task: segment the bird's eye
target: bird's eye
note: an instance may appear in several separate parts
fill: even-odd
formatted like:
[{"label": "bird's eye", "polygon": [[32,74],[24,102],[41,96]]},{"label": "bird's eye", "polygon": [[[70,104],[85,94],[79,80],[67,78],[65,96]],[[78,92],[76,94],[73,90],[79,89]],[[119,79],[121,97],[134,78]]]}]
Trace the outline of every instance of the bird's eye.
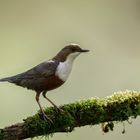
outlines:
[{"label": "bird's eye", "polygon": [[75,48],[71,48],[72,52],[76,52],[78,50]]}]

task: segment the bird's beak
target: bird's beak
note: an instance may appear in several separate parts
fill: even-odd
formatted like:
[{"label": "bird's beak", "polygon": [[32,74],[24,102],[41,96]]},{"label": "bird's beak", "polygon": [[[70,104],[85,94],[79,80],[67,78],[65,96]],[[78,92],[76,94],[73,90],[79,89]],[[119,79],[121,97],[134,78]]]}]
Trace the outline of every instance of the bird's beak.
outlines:
[{"label": "bird's beak", "polygon": [[89,52],[89,50],[83,49],[82,48],[81,52]]}]

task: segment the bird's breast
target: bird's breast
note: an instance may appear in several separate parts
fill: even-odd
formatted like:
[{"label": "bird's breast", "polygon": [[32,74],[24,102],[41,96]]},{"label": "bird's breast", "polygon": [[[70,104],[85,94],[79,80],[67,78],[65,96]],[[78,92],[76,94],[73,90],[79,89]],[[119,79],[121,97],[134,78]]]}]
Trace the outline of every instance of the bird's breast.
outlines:
[{"label": "bird's breast", "polygon": [[61,80],[65,82],[67,79],[72,69],[72,62],[67,61],[65,62],[60,62],[57,68],[55,75],[59,77]]},{"label": "bird's breast", "polygon": [[58,76],[53,76],[49,77],[46,81],[43,82],[43,90],[46,89],[47,91],[55,89],[59,87],[63,84],[64,84],[64,80],[63,82]]}]

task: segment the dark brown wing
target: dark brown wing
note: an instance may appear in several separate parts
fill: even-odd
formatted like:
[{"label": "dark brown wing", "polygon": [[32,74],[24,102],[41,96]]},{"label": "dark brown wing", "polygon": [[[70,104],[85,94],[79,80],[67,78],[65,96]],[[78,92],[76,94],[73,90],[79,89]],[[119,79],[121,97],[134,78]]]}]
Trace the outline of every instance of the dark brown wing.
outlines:
[{"label": "dark brown wing", "polygon": [[0,81],[7,81],[23,87],[25,87],[29,89],[36,90],[41,90],[42,88],[43,83],[49,78],[55,74],[57,67],[59,63],[58,61],[47,61],[49,62],[44,62],[25,72],[14,76],[2,79]]}]

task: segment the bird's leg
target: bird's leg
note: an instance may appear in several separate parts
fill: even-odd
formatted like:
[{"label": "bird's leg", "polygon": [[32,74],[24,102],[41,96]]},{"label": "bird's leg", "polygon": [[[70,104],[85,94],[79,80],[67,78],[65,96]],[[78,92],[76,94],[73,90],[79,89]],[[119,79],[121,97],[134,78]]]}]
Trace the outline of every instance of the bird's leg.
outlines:
[{"label": "bird's leg", "polygon": [[62,112],[64,111],[61,109],[49,99],[46,95],[47,91],[43,91],[43,93],[42,93],[44,98],[48,100],[54,107],[57,111]]},{"label": "bird's leg", "polygon": [[50,120],[48,121],[53,122],[45,113],[43,110],[39,101],[39,97],[41,93],[42,92],[36,92],[36,100],[38,104],[40,109],[43,116],[44,121],[45,120]]}]

